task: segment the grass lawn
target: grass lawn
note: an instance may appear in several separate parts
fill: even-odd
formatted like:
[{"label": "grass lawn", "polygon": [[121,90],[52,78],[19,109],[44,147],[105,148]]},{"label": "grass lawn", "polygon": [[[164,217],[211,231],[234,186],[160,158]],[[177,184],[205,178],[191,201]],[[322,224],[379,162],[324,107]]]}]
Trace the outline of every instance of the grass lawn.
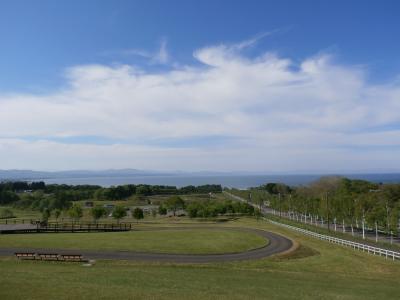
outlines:
[{"label": "grass lawn", "polygon": [[0,236],[0,247],[43,248],[74,249],[109,250],[127,250],[143,252],[164,253],[199,254],[215,254],[240,252],[264,246],[268,243],[264,238],[252,233],[224,230],[223,228],[215,230],[194,228],[187,230],[178,230],[173,228],[166,230],[136,231],[126,232],[100,233],[59,233],[12,235],[4,235]]},{"label": "grass lawn", "polygon": [[272,257],[254,261],[215,264],[191,265],[147,263],[120,261],[99,261],[91,268],[72,263],[37,262],[19,261],[13,258],[0,258],[0,299],[398,299],[400,294],[400,262],[394,262],[315,239],[260,221],[249,219],[242,219],[217,226],[245,226],[265,229],[281,233],[298,241],[301,245],[298,251],[290,255]]},{"label": "grass lawn", "polygon": [[[15,217],[16,220],[21,219],[36,219],[40,218],[41,214],[39,211],[27,210],[17,209],[13,207],[9,206],[0,206],[0,210],[7,209],[8,209],[12,211],[16,218]],[[12,218],[8,220],[11,222],[15,221],[14,220],[14,218]],[[5,223],[5,219],[1,219],[2,223]]]}]

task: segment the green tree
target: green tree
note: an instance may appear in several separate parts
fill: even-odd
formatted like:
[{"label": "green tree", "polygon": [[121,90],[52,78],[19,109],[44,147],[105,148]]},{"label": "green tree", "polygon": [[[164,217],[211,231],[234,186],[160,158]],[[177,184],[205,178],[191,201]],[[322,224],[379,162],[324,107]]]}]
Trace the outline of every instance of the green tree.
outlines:
[{"label": "green tree", "polygon": [[56,222],[57,222],[59,217],[60,217],[61,213],[61,210],[59,209],[55,209],[54,212],[54,217],[56,218]]},{"label": "green tree", "polygon": [[75,204],[68,210],[68,214],[70,217],[75,222],[79,221],[82,217],[83,216],[83,212],[82,208],[80,204]]},{"label": "green tree", "polygon": [[42,221],[47,223],[49,218],[50,218],[51,214],[51,212],[49,208],[45,208],[44,210],[43,208],[42,215]]},{"label": "green tree", "polygon": [[126,208],[122,206],[116,206],[113,211],[112,213],[112,217],[117,220],[117,223],[119,223],[120,219],[121,219],[127,215]]},{"label": "green tree", "polygon": [[92,216],[95,223],[97,223],[99,219],[107,214],[107,210],[104,207],[100,206],[94,206],[90,211],[91,216]]},{"label": "green tree", "polygon": [[167,213],[167,208],[165,206],[161,205],[158,207],[158,213],[161,215],[166,215]]},{"label": "green tree", "polygon": [[199,208],[199,204],[195,202],[191,203],[187,206],[187,211],[190,218],[196,218],[198,215]]},{"label": "green tree", "polygon": [[258,220],[262,217],[262,213],[261,213],[260,209],[255,209],[254,214],[257,220]]},{"label": "green tree", "polygon": [[133,214],[134,219],[138,220],[137,221],[144,218],[144,214],[142,209],[137,207],[137,208],[134,209]]},{"label": "green tree", "polygon": [[173,211],[174,216],[176,215],[176,211],[179,209],[180,209],[184,208],[185,204],[184,200],[181,197],[177,196],[172,196],[166,200],[165,204],[168,209]]}]

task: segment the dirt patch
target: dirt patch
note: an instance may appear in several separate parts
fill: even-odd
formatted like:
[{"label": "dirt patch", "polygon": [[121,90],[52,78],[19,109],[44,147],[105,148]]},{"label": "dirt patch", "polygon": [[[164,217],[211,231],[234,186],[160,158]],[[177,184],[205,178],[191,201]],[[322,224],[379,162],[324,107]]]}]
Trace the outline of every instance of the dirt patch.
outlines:
[{"label": "dirt patch", "polygon": [[275,257],[276,260],[280,260],[299,259],[313,256],[321,254],[320,253],[320,252],[314,249],[296,242],[297,245],[293,245],[292,249],[290,249],[287,251],[276,256]]}]

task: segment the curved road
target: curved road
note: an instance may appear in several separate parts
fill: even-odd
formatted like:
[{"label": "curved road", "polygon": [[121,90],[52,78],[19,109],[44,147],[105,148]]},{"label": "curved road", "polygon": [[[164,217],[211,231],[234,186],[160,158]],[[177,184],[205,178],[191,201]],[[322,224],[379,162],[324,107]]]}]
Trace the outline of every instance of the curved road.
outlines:
[{"label": "curved road", "polygon": [[[238,230],[244,232],[254,233],[267,239],[269,242],[266,246],[259,248],[239,253],[223,254],[210,254],[204,255],[152,253],[125,251],[106,251],[84,250],[71,250],[49,249],[6,248],[0,248],[0,256],[9,256],[14,255],[15,252],[23,252],[69,254],[74,253],[81,254],[88,259],[111,259],[126,260],[149,261],[162,262],[185,263],[201,263],[226,262],[244,260],[259,259],[289,250],[293,244],[291,240],[278,234],[262,230],[250,228],[229,228],[226,227],[218,229],[231,230]],[[179,228],[170,228],[174,230]]]}]

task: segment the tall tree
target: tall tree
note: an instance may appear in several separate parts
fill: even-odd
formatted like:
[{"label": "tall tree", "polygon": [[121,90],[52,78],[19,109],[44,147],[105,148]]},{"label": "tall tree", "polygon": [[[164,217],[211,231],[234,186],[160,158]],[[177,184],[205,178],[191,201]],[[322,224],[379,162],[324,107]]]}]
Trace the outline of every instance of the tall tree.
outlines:
[{"label": "tall tree", "polygon": [[116,206],[113,211],[112,213],[112,217],[117,220],[117,223],[119,223],[120,219],[121,219],[127,215],[126,208],[122,206]]},{"label": "tall tree", "polygon": [[138,207],[136,207],[133,212],[133,218],[137,220],[137,221],[144,218],[144,214],[142,209]]},{"label": "tall tree", "polygon": [[177,196],[172,196],[165,201],[165,205],[168,209],[173,211],[173,215],[175,216],[178,209],[180,209],[184,208],[185,204],[184,200],[181,197]]},{"label": "tall tree", "polygon": [[68,210],[68,214],[72,219],[75,222],[79,221],[82,217],[83,216],[83,212],[82,208],[80,204],[75,204]]},{"label": "tall tree", "polygon": [[91,217],[92,216],[95,223],[97,223],[99,219],[107,214],[107,210],[103,207],[98,205],[94,207],[90,210]]}]

